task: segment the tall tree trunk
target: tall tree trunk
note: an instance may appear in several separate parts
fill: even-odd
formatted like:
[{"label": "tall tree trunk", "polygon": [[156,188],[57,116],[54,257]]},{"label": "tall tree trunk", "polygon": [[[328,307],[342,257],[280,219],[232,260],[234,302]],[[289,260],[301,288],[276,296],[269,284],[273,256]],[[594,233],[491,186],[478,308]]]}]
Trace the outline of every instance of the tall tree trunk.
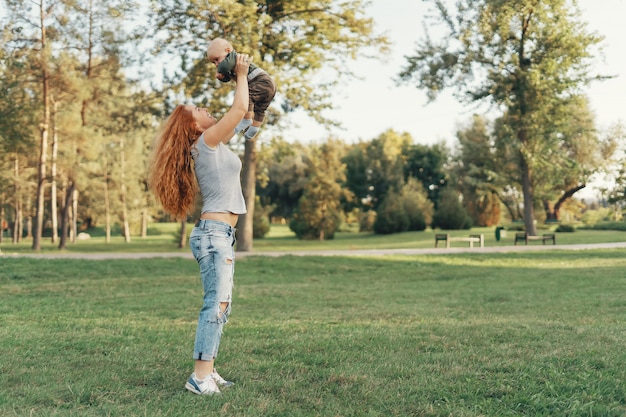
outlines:
[{"label": "tall tree trunk", "polygon": [[68,240],[70,243],[74,243],[75,241],[73,233],[73,226],[72,228],[73,220],[73,193],[70,199],[70,205],[68,208],[68,218],[67,222],[68,232]]},{"label": "tall tree trunk", "polygon": [[69,232],[69,224],[70,208],[72,204],[72,196],[74,195],[75,183],[72,181],[70,181],[65,193],[64,203],[63,204],[61,214],[60,234],[59,245],[59,249],[65,249],[67,245],[68,236]]},{"label": "tall tree trunk", "polygon": [[532,236],[537,236],[534,212],[534,199],[532,187],[531,171],[523,154],[520,159],[522,178],[522,184],[524,211],[524,217],[525,229],[528,234]]},{"label": "tall tree trunk", "polygon": [[142,211],[141,231],[141,238],[144,239],[147,237],[147,231],[148,215],[148,211],[145,207]]},{"label": "tall tree trunk", "polygon": [[7,227],[7,223],[5,219],[5,194],[3,191],[0,198],[0,244],[3,244],[4,232]]},{"label": "tall tree trunk", "polygon": [[122,210],[123,224],[123,228],[124,238],[126,243],[130,243],[131,241],[129,222],[128,215],[128,211],[126,206],[126,202],[125,191],[122,191]]},{"label": "tall tree trunk", "polygon": [[326,217],[325,217],[327,209],[326,208],[326,203],[322,203],[321,208],[321,217],[320,226],[319,241],[324,241],[325,237],[325,227]]},{"label": "tall tree trunk", "polygon": [[12,232],[13,234],[12,243],[20,243],[22,239],[23,233],[23,221],[24,223],[23,214],[22,203],[21,198],[16,200],[15,209],[15,219]]},{"label": "tall tree trunk", "polygon": [[120,156],[121,178],[120,196],[122,205],[123,230],[124,234],[125,242],[129,244],[131,240],[126,199],[125,171],[125,140],[123,137],[120,141]]},{"label": "tall tree trunk", "polygon": [[52,229],[51,242],[56,243],[58,239],[58,233],[57,192],[57,185],[56,181],[57,169],[58,141],[58,130],[56,124],[56,118],[58,103],[53,100],[53,112],[52,117],[53,125],[52,144],[51,167],[51,191],[50,195],[51,205],[51,219]]},{"label": "tall tree trunk", "polygon": [[17,199],[15,209],[15,219],[12,231],[13,234],[12,239],[12,243],[17,243],[21,242],[23,231],[23,215],[21,201]]},{"label": "tall tree trunk", "polygon": [[33,219],[30,214],[32,211],[32,207],[29,205],[33,202],[26,198],[25,205],[22,211],[23,214],[26,213],[22,226],[26,238],[29,239],[33,237],[32,231],[33,229]]},{"label": "tall tree trunk", "polygon": [[181,220],[180,237],[178,248],[184,248],[186,245],[186,239],[187,241],[186,232],[186,219]]},{"label": "tall tree trunk", "polygon": [[47,67],[47,43],[43,0],[41,0],[39,4],[41,36],[40,43],[41,43],[42,91],[43,119],[41,124],[40,151],[38,166],[38,175],[36,199],[36,214],[33,235],[32,249],[37,251],[41,250],[41,243],[44,215],[44,210],[46,170],[48,131],[50,120],[50,112],[48,95],[49,93],[49,75]]},{"label": "tall tree trunk", "polygon": [[14,217],[14,221],[12,229],[12,243],[18,243],[21,241],[22,233],[22,227],[23,217],[22,211],[21,190],[19,178],[19,162],[18,155],[16,152],[14,159],[14,197],[13,195],[15,213]]},{"label": "tall tree trunk", "polygon": [[109,182],[108,169],[108,151],[105,146],[105,149],[103,154],[104,160],[104,199],[105,221],[105,242],[110,244],[111,236],[111,230],[110,207],[110,203],[108,183]]},{"label": "tall tree trunk", "polygon": [[[94,34],[94,21],[93,4],[93,0],[89,0],[88,11],[88,34],[87,57],[85,73],[87,80],[91,80],[92,76],[93,68]],[[87,125],[87,113],[88,99],[83,99],[81,107],[81,122],[83,127]]]},{"label": "tall tree trunk", "polygon": [[71,237],[71,242],[76,243],[77,236],[78,232],[77,224],[78,216],[78,196],[79,192],[75,187],[72,194],[71,217],[71,226],[72,230]]},{"label": "tall tree trunk", "polygon": [[[528,139],[527,120],[530,116],[529,104],[530,100],[527,95],[526,84],[522,81],[527,74],[528,66],[521,66],[521,72],[517,77],[516,93],[518,97],[519,113],[519,122],[523,123],[517,127],[517,138],[519,142],[520,150],[519,156],[523,198],[525,231],[532,236],[537,236],[534,213],[534,193],[533,189],[531,168],[526,157],[521,149],[528,145]],[[521,38],[519,42],[518,61],[520,64],[528,61],[525,55],[526,39],[526,35],[528,28],[529,21],[524,21],[523,25]]]},{"label": "tall tree trunk", "polygon": [[240,216],[237,227],[238,232],[237,239],[237,250],[242,252],[251,251],[253,247],[253,224],[255,201],[256,191],[255,187],[256,183],[256,152],[255,148],[256,142],[256,138],[245,141],[244,157],[242,175],[242,187],[247,210],[246,214]]}]

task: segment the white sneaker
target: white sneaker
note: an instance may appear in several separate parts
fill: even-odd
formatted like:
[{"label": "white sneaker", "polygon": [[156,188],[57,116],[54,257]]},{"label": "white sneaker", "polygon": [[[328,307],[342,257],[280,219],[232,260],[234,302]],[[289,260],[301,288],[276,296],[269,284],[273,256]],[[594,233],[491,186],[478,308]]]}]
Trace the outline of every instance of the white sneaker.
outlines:
[{"label": "white sneaker", "polygon": [[229,381],[227,381],[220,376],[217,372],[215,367],[213,371],[210,375],[212,379],[216,382],[216,384],[224,388],[229,388],[233,386],[235,382]]},{"label": "white sneaker", "polygon": [[211,376],[207,377],[203,380],[197,379],[195,373],[192,373],[185,385],[186,389],[196,394],[201,395],[206,395],[219,394],[220,392],[215,380]]}]

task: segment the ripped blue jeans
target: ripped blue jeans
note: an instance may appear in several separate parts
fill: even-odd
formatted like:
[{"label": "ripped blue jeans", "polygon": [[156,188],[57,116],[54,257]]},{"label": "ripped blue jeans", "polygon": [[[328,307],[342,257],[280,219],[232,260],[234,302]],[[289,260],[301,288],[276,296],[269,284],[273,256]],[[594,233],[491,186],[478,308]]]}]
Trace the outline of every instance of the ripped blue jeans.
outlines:
[{"label": "ripped blue jeans", "polygon": [[[199,314],[193,357],[196,360],[204,360],[209,361],[217,358],[223,327],[227,322],[231,310],[235,257],[234,245],[235,241],[235,229],[226,223],[212,220],[200,220],[193,229],[190,235],[190,248],[200,268],[200,275],[204,291],[203,304]],[[227,307],[223,313],[219,303],[228,303]]]}]

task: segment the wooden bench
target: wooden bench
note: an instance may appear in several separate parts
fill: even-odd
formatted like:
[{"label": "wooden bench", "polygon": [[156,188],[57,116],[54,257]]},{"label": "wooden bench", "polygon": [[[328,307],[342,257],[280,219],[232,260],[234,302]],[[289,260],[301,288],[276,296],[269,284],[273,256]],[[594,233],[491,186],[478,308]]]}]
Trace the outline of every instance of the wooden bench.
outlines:
[{"label": "wooden bench", "polygon": [[537,241],[541,240],[543,245],[545,245],[547,241],[551,241],[554,246],[556,243],[556,235],[553,233],[543,234],[540,236],[532,236],[524,232],[516,233],[515,238],[514,244],[517,245],[518,241],[523,241],[527,246],[530,241]]},{"label": "wooden bench", "polygon": [[469,247],[473,248],[475,243],[479,244],[481,248],[484,247],[484,234],[470,234],[469,237],[452,237],[448,234],[435,234],[435,247],[439,247],[438,246],[439,241],[444,241],[446,245],[446,248],[450,248],[450,242],[469,242]]}]

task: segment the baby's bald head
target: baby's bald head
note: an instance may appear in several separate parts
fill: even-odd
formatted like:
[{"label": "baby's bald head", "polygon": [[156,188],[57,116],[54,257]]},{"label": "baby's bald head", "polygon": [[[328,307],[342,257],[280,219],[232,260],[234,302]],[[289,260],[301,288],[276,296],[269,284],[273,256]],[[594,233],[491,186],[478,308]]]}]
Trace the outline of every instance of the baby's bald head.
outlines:
[{"label": "baby's bald head", "polygon": [[232,45],[226,40],[222,38],[214,38],[209,44],[207,50],[207,57],[209,61],[217,65],[225,58],[227,54],[231,52],[233,49]]}]

